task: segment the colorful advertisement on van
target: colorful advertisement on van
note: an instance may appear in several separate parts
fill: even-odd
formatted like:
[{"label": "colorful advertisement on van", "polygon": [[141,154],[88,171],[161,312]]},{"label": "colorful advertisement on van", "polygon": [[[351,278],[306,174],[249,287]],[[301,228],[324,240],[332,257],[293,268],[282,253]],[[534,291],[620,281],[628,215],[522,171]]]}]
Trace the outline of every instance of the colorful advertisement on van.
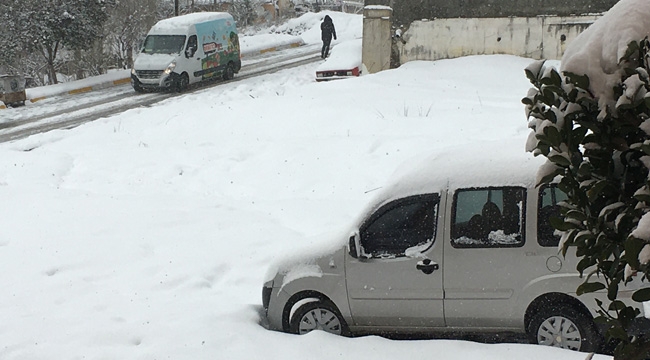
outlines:
[{"label": "colorful advertisement on van", "polygon": [[238,61],[240,52],[238,36],[234,21],[229,19],[220,20],[196,24],[196,31],[202,48],[205,55],[202,60],[202,70],[200,73],[204,80],[214,76],[231,61]]}]

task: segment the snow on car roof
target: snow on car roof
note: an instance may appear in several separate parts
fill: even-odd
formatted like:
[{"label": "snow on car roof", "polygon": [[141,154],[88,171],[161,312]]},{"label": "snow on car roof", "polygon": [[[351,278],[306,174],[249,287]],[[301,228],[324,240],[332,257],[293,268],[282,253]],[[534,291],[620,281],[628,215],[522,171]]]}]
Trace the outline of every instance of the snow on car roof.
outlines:
[{"label": "snow on car roof", "polygon": [[332,48],[330,55],[325,61],[318,66],[316,72],[323,71],[350,70],[361,65],[362,49],[362,39],[352,39],[354,40],[343,41]]},{"label": "snow on car roof", "polygon": [[152,28],[150,32],[168,32],[174,30],[183,29],[183,30],[191,25],[217,19],[232,19],[232,17],[229,13],[221,12],[198,12],[174,17],[162,20],[155,24]]},{"label": "snow on car roof", "polygon": [[414,195],[433,193],[437,193],[446,189],[453,190],[461,188],[499,186],[514,186],[535,187],[537,180],[537,172],[546,162],[546,158],[540,156],[536,157],[524,150],[525,138],[516,137],[494,141],[484,141],[465,144],[421,156],[406,162],[399,167],[385,186],[370,204],[363,216],[366,216],[382,205],[392,200]]}]

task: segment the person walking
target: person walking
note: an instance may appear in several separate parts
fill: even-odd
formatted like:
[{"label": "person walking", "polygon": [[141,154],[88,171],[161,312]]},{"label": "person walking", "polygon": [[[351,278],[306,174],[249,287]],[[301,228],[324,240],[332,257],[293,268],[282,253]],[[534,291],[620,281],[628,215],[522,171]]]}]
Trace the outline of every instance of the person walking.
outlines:
[{"label": "person walking", "polygon": [[327,14],[321,24],[321,35],[323,43],[321,54],[321,58],[325,59],[328,55],[332,38],[337,39],[335,28],[331,18]]}]

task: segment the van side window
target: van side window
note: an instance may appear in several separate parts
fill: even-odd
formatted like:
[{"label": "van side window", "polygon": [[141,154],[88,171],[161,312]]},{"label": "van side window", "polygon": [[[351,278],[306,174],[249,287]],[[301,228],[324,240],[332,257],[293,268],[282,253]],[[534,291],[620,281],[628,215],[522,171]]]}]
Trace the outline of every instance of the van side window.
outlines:
[{"label": "van side window", "polygon": [[501,188],[482,188],[460,189],[455,192],[452,208],[451,235],[451,242],[453,247],[474,247],[478,248],[495,247],[516,247],[523,246],[524,242],[525,197],[526,189],[518,187],[503,187]]},{"label": "van side window", "polygon": [[371,216],[361,231],[361,243],[364,253],[372,257],[383,257],[390,258],[409,255],[412,251],[414,253],[426,251],[433,244],[436,230],[437,215],[439,200],[439,194],[414,196],[392,202],[382,207]]},{"label": "van side window", "polygon": [[560,217],[560,208],[558,203],[567,199],[567,195],[554,184],[542,186],[539,192],[537,224],[537,236],[539,244],[546,247],[557,247],[559,243],[559,236],[554,235],[555,230],[550,223],[550,217]]},{"label": "van side window", "polygon": [[186,49],[185,52],[187,58],[189,58],[193,57],[196,52],[198,47],[197,36],[198,35],[193,35],[188,38]]}]

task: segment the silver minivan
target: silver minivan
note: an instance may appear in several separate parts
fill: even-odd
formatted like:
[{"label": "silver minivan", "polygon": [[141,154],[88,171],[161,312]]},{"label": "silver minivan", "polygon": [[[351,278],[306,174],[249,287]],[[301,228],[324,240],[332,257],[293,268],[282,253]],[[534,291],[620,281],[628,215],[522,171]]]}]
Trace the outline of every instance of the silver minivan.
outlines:
[{"label": "silver minivan", "polygon": [[[558,250],[558,238],[549,223],[549,217],[559,212],[558,203],[566,197],[554,186],[535,187],[536,173],[545,160],[525,153],[521,145],[509,146],[500,143],[480,145],[480,151],[459,157],[454,151],[431,158],[409,170],[398,170],[400,178],[384,189],[349,230],[333,241],[332,251],[303,255],[301,259],[280,263],[272,268],[263,287],[263,304],[269,329],[302,334],[317,329],[337,334],[371,333],[512,332],[526,333],[536,343],[583,351],[597,351],[604,339],[594,321],[596,297],[606,298],[605,293],[576,296],[576,289],[583,280],[576,271],[577,260],[572,250],[564,258]],[[641,308],[641,304],[631,301],[631,294],[640,284],[632,283],[618,293],[623,302]],[[487,159],[479,154],[492,154]]]}]

